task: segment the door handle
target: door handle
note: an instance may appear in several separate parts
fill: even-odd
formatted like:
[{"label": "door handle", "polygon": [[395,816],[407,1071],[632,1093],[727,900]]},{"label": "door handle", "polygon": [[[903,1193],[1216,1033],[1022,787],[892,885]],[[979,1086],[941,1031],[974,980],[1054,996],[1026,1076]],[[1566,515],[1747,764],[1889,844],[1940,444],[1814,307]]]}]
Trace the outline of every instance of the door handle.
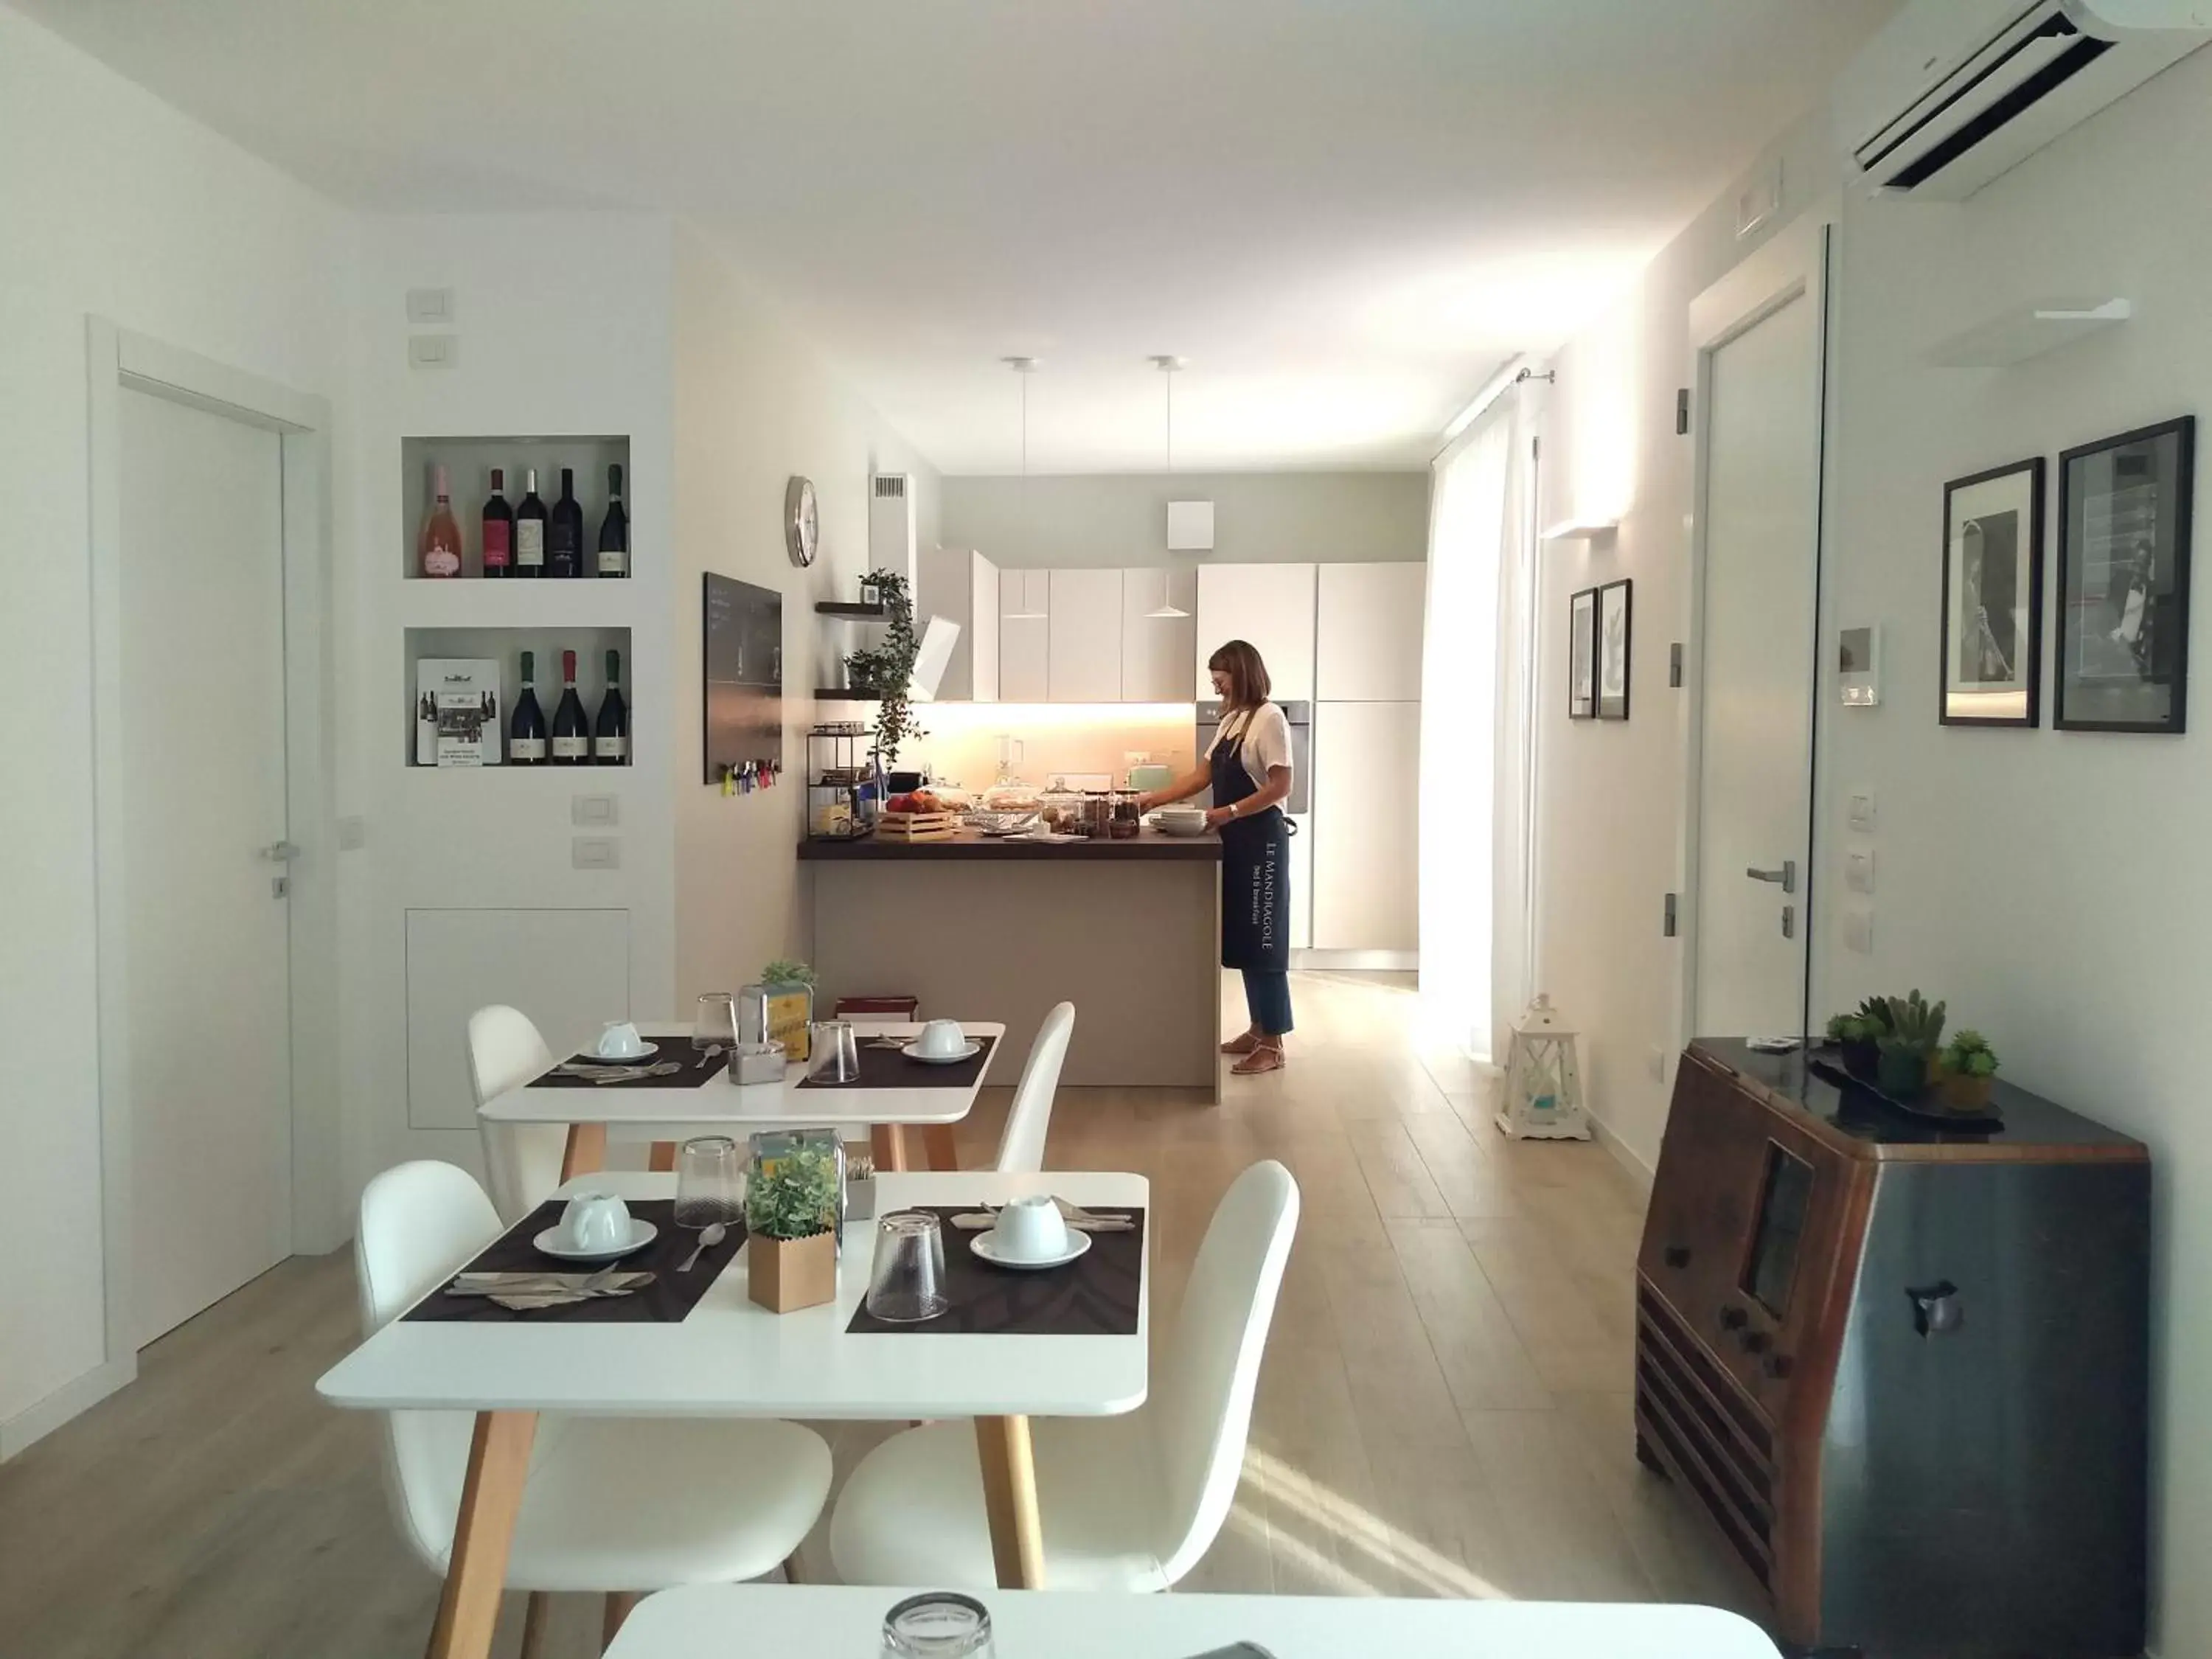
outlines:
[{"label": "door handle", "polygon": [[296,858],[301,851],[297,845],[287,840],[280,840],[257,850],[257,856],[263,860],[281,863],[286,863]]},{"label": "door handle", "polygon": [[1747,868],[1746,874],[1747,878],[1758,881],[1779,884],[1785,893],[1795,893],[1796,866],[1794,860],[1784,860],[1778,870],[1762,870],[1754,866]]}]

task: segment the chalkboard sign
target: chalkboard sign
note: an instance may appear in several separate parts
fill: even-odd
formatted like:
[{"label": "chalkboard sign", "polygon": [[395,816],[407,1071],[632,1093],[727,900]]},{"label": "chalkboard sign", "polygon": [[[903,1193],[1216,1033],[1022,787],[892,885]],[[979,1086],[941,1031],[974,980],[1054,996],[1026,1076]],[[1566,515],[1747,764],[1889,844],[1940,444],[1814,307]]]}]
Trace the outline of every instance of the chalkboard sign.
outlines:
[{"label": "chalkboard sign", "polygon": [[781,706],[782,601],[776,591],[710,573],[703,575],[703,781],[719,786],[728,769],[753,761],[782,764],[783,714]]}]

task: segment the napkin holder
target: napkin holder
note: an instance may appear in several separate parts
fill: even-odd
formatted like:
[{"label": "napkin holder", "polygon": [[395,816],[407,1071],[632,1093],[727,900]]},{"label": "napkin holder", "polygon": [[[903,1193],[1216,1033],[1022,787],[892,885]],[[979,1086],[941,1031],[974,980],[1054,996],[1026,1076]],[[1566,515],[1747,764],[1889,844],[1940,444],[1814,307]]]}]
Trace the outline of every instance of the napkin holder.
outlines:
[{"label": "napkin holder", "polygon": [[739,1043],[733,1050],[728,1069],[734,1083],[740,1086],[781,1083],[784,1079],[787,1064],[786,1052],[781,1044],[765,1042],[756,1043]]}]

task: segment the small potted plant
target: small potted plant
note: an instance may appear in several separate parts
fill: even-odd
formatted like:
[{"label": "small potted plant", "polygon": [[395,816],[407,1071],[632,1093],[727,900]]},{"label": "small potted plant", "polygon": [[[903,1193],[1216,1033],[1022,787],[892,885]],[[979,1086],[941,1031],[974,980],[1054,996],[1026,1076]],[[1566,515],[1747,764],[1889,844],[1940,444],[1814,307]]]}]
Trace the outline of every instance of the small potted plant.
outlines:
[{"label": "small potted plant", "polygon": [[1843,1066],[1850,1075],[1863,1082],[1874,1083],[1877,1074],[1880,1038],[1888,1030],[1887,1005],[1886,1000],[1869,998],[1855,1012],[1832,1017],[1827,1028],[1827,1041],[1839,1048]]},{"label": "small potted plant", "polygon": [[1906,998],[1887,1000],[1887,1028],[1878,1039],[1876,1085],[1893,1100],[1915,1101],[1926,1091],[1941,1045],[1946,1005],[1940,1001],[1929,1006],[1916,988]]},{"label": "small potted plant", "polygon": [[1947,1105],[1962,1111],[1986,1111],[1992,1097],[1995,1078],[1999,1067],[1998,1057],[1984,1036],[1975,1030],[1961,1029],[1941,1054],[1941,1096]]},{"label": "small potted plant", "polygon": [[835,1145],[779,1135],[772,1150],[763,1149],[749,1172],[745,1203],[749,1293],[754,1302],[779,1314],[830,1302],[836,1295],[840,1182]]}]

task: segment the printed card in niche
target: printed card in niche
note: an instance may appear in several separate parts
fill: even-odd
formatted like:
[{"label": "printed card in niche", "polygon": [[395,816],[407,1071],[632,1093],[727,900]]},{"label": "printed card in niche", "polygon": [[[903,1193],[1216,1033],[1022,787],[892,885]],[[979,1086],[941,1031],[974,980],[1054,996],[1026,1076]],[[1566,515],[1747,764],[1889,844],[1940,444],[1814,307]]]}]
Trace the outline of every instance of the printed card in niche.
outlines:
[{"label": "printed card in niche", "polygon": [[477,767],[502,763],[500,664],[493,659],[423,659],[417,662],[415,763],[421,766]]}]

